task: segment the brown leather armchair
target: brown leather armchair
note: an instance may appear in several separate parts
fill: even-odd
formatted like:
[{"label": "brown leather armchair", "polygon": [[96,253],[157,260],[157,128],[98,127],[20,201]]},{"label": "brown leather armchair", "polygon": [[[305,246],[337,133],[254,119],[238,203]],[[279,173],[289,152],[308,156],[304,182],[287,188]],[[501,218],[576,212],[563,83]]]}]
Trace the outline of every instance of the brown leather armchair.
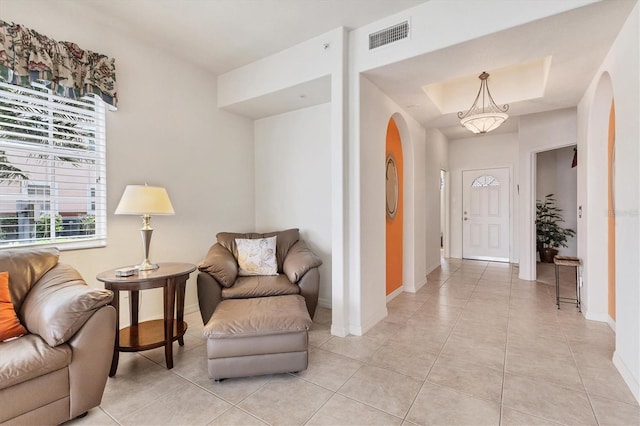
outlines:
[{"label": "brown leather armchair", "polygon": [[[312,319],[317,305],[319,288],[319,273],[318,268],[323,262],[314,254],[300,238],[298,228],[283,231],[266,233],[217,233],[217,242],[209,250],[205,258],[199,266],[200,273],[197,278],[198,300],[203,321],[206,325],[217,305],[223,300],[275,296],[293,294],[299,294],[304,297],[309,314]],[[275,276],[238,276],[237,248],[235,242],[237,238],[247,239],[266,238],[276,236],[276,255],[279,275]]]},{"label": "brown leather armchair", "polygon": [[100,404],[104,390],[111,361],[115,336],[115,309],[108,304],[113,296],[111,291],[88,287],[78,272],[69,265],[58,263],[59,253],[57,249],[36,249],[0,250],[0,271],[9,271],[9,287],[12,301],[21,323],[28,330],[27,334],[0,343],[0,424],[59,424],[79,416]]}]

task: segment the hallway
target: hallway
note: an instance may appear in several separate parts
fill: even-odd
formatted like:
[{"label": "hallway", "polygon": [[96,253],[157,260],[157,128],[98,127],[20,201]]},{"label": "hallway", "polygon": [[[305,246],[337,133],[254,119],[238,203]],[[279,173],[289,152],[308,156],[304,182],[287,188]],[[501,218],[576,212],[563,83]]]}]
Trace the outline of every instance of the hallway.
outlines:
[{"label": "hallway", "polygon": [[[416,293],[402,293],[388,304],[389,316],[363,336],[331,337],[331,311],[322,307],[317,310],[309,337],[310,349],[308,369],[299,373],[232,379],[217,384],[207,379],[206,348],[199,312],[187,315],[189,326],[183,347],[175,346],[173,370],[165,369],[163,348],[122,355],[117,375],[108,381],[101,407],[69,424],[177,424],[226,425],[230,424],[397,425],[639,425],[640,409],[611,361],[615,335],[606,324],[585,320],[570,303],[556,310],[554,285],[517,280],[517,268],[507,264],[450,259],[429,276],[428,283]],[[552,277],[552,265],[541,265],[540,278]],[[567,296],[574,290],[571,283],[564,286]],[[569,281],[573,276],[570,269],[562,276]]]}]

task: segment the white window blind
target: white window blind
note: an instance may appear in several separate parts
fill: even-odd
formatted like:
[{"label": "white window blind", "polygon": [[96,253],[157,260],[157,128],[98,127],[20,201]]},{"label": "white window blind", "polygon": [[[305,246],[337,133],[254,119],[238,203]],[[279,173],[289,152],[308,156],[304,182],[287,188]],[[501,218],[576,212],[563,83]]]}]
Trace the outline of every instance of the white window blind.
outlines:
[{"label": "white window blind", "polygon": [[105,113],[106,109],[101,100],[91,97],[79,101],[61,97],[53,93],[43,85],[26,88],[0,82],[0,247],[32,245],[55,245],[61,248],[71,248],[103,245],[106,239]]}]

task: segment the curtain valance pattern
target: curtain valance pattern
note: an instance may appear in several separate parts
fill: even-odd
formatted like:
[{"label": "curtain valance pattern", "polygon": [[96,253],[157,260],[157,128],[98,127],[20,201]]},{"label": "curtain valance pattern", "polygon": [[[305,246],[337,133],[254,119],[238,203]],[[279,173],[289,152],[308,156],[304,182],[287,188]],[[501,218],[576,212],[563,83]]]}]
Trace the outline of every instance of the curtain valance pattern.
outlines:
[{"label": "curtain valance pattern", "polygon": [[0,20],[0,77],[7,82],[22,86],[30,86],[32,82],[46,82],[47,86],[61,96],[78,99],[88,94],[95,94],[113,107],[117,107],[117,97],[114,59],[101,54],[82,49],[72,42],[58,42],[23,26]]}]

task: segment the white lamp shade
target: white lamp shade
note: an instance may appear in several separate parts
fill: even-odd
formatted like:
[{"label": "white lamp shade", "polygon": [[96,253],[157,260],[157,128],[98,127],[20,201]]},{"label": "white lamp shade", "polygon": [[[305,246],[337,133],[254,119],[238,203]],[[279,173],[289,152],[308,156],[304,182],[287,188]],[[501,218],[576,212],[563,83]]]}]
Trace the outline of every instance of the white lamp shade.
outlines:
[{"label": "white lamp shade", "polygon": [[489,132],[498,128],[508,117],[507,113],[493,112],[491,113],[483,113],[472,115],[461,120],[461,124],[466,128],[476,134]]},{"label": "white lamp shade", "polygon": [[115,211],[117,215],[123,214],[128,215],[173,215],[175,213],[167,192],[165,188],[161,187],[142,185],[128,185],[125,190]]}]

